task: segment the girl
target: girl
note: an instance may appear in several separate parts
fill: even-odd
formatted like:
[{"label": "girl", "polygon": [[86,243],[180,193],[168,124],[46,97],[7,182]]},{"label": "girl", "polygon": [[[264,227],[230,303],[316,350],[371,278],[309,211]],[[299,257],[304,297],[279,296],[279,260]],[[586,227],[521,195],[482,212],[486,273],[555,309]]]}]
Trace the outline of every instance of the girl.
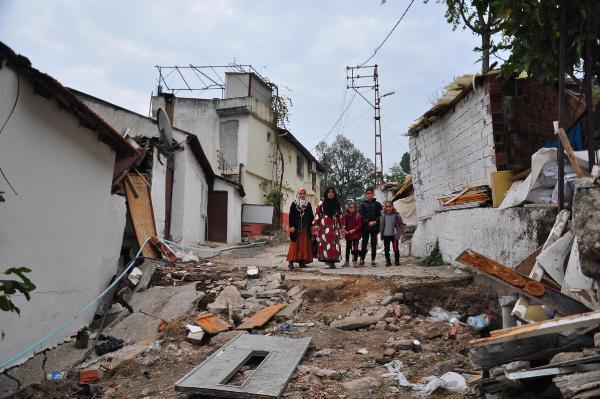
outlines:
[{"label": "girl", "polygon": [[343,233],[346,239],[345,256],[345,263],[341,266],[348,267],[349,265],[349,260],[350,252],[352,249],[353,261],[353,266],[356,267],[359,254],[359,241],[361,237],[362,220],[361,216],[357,212],[357,208],[356,203],[350,202],[347,207],[346,213],[342,218]]},{"label": "girl", "polygon": [[395,258],[395,265],[399,267],[399,251],[398,244],[400,236],[404,233],[404,225],[401,216],[396,211],[393,205],[392,201],[386,201],[380,220],[380,233],[383,238],[384,244],[384,249],[386,261],[386,267],[391,266],[390,251],[390,243],[393,243],[393,247]]},{"label": "girl", "polygon": [[312,207],[306,198],[306,189],[300,188],[297,195],[290,208],[289,217],[289,223],[290,243],[287,258],[289,270],[294,270],[294,262],[298,263],[300,267],[305,267],[306,264],[311,263],[313,258],[312,249],[311,236],[310,231],[313,218],[313,212]]},{"label": "girl", "polygon": [[332,187],[328,187],[325,192],[325,196],[317,208],[315,218],[313,222],[318,241],[318,259],[322,262],[326,263],[331,269],[335,269],[335,263],[340,261],[340,257],[341,253],[339,227],[340,227],[341,207],[337,197],[336,190]]}]

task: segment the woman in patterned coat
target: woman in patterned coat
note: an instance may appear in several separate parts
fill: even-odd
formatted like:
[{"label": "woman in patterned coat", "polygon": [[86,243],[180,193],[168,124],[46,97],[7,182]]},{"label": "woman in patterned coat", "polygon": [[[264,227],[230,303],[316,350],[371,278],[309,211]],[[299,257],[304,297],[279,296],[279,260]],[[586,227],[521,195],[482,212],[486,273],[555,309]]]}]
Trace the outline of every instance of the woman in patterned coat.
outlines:
[{"label": "woman in patterned coat", "polygon": [[317,234],[318,244],[318,260],[325,263],[331,268],[335,268],[335,263],[340,261],[341,256],[340,235],[340,219],[343,214],[335,189],[332,186],[326,189],[324,198],[319,205],[316,210],[315,218],[313,222]]}]

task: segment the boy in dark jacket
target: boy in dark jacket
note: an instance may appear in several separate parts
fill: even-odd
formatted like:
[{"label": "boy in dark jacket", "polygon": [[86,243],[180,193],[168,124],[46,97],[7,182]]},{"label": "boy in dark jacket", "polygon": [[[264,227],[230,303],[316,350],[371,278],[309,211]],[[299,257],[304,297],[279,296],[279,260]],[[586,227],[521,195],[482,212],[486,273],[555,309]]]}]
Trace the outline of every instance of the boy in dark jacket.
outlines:
[{"label": "boy in dark jacket", "polygon": [[361,253],[360,266],[364,265],[364,261],[367,253],[367,248],[369,237],[371,241],[371,265],[376,266],[375,262],[377,242],[377,235],[379,232],[379,222],[383,206],[374,197],[374,188],[367,188],[365,195],[366,199],[361,204],[359,210],[363,222],[362,231]]},{"label": "boy in dark jacket", "polygon": [[385,210],[381,213],[380,230],[381,236],[384,242],[384,249],[386,261],[386,267],[391,266],[390,249],[390,244],[392,244],[395,257],[395,265],[399,267],[399,240],[404,231],[404,224],[400,215],[395,209],[391,201],[385,201]]}]

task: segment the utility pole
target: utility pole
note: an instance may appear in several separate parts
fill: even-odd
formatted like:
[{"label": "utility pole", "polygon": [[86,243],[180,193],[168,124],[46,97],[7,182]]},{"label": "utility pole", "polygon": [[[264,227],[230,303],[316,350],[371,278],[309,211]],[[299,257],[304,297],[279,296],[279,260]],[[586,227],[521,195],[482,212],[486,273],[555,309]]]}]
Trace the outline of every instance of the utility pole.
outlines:
[{"label": "utility pole", "polygon": [[[365,66],[347,67],[347,89],[353,88],[367,103],[373,107],[374,111],[374,141],[375,157],[374,161],[375,169],[375,184],[383,183],[383,170],[382,151],[381,124],[380,103],[381,99],[379,91],[378,72],[378,65],[372,65],[370,66]],[[365,88],[374,90],[374,102],[369,101],[360,90]]]}]

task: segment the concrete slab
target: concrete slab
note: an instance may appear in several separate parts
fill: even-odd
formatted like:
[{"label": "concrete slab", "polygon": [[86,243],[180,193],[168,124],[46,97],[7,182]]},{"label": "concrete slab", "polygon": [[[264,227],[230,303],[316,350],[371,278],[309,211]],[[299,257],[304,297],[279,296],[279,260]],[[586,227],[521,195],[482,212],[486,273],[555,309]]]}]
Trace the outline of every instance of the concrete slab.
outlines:
[{"label": "concrete slab", "polygon": [[274,317],[274,321],[281,322],[286,321],[292,318],[298,310],[302,303],[302,300],[297,300],[299,301],[294,301],[290,303],[284,308],[277,313]]},{"label": "concrete slab", "polygon": [[[293,339],[282,337],[243,334],[233,339],[185,376],[175,383],[175,389],[178,391],[224,398],[278,398],[287,385],[289,379],[306,352],[312,338]],[[251,356],[266,355],[264,359],[247,379],[240,385],[232,385],[227,383]]]}]

